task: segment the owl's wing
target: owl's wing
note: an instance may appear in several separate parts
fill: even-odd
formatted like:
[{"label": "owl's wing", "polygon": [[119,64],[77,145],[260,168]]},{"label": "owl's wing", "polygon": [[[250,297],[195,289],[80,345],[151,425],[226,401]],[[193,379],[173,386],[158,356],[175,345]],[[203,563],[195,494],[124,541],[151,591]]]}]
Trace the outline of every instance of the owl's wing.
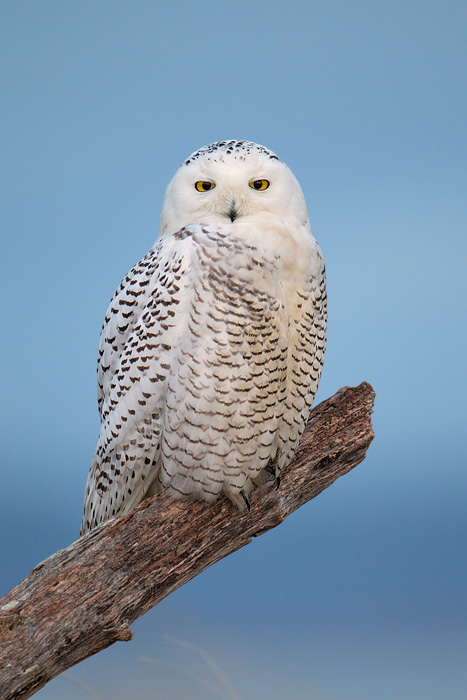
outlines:
[{"label": "owl's wing", "polygon": [[284,466],[289,463],[295,453],[309,417],[314,398],[317,391],[323,366],[326,345],[327,311],[326,279],[324,262],[320,248],[315,240],[311,239],[309,244],[312,251],[306,277],[302,282],[294,287],[289,295],[289,307],[291,311],[289,319],[290,328],[287,367],[288,381],[288,391],[284,401],[282,419],[276,437],[276,442],[278,449],[278,458],[276,465],[276,476]]},{"label": "owl's wing", "polygon": [[152,286],[160,273],[161,264],[166,256],[167,245],[161,240],[150,250],[146,256],[129,271],[113,295],[106,313],[101,331],[100,341],[98,353],[97,372],[98,385],[97,390],[98,406],[101,419],[104,408],[104,404],[108,401],[112,380],[121,358],[122,353],[138,322],[152,290]]},{"label": "owl's wing", "polygon": [[82,533],[114,515],[129,511],[140,502],[154,477],[160,449],[160,424],[165,383],[170,369],[171,354],[179,341],[189,301],[191,240],[179,233],[159,240],[148,254],[129,272],[112,298],[102,329],[98,362],[98,398],[101,417],[101,428],[96,452],[88,477],[82,528]]}]

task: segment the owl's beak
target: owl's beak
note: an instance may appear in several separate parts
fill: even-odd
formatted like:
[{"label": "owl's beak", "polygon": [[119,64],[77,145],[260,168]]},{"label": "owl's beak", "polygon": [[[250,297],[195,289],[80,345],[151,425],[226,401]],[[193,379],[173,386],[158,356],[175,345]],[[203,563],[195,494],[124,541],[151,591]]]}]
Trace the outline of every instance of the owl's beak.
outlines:
[{"label": "owl's beak", "polygon": [[232,224],[238,216],[238,212],[237,210],[234,202],[231,202],[231,204],[229,212],[229,216],[231,220]]}]

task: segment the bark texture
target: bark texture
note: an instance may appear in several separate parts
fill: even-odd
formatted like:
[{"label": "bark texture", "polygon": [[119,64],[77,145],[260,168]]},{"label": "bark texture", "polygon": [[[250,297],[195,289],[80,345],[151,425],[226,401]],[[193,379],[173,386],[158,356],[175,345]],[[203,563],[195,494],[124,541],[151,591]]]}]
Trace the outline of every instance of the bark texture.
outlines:
[{"label": "bark texture", "polygon": [[367,382],[355,388],[344,388],[313,409],[307,428],[293,462],[282,472],[279,489],[271,477],[252,494],[250,512],[239,513],[228,500],[222,499],[213,504],[190,501],[174,501],[163,495],[146,500],[132,512],[111,520],[41,563],[14,589],[0,600],[0,700],[27,699],[59,673],[117,641],[129,641],[132,637],[130,624],[173,591],[211,565],[282,522],[287,516],[361,462],[373,438],[371,416],[375,393]]}]

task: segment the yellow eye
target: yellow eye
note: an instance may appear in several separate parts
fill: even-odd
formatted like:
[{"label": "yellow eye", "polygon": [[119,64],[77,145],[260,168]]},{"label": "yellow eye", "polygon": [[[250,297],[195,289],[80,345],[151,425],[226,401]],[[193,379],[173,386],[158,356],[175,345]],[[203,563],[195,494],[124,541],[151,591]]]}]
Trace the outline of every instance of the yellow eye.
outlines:
[{"label": "yellow eye", "polygon": [[250,187],[256,190],[264,190],[268,188],[270,184],[269,180],[263,179],[260,179],[252,181],[249,184]]},{"label": "yellow eye", "polygon": [[196,190],[200,192],[205,192],[210,190],[214,188],[215,187],[215,183],[208,181],[196,181],[195,186]]}]

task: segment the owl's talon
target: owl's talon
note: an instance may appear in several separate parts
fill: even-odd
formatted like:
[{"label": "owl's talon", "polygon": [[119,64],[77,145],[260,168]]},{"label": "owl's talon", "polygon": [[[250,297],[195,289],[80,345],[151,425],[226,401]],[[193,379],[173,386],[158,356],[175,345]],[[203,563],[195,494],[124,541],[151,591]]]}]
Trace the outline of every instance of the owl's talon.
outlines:
[{"label": "owl's talon", "polygon": [[244,490],[243,489],[239,492],[242,497],[245,503],[248,510],[249,512],[251,508],[250,506],[250,502],[248,497]]}]

